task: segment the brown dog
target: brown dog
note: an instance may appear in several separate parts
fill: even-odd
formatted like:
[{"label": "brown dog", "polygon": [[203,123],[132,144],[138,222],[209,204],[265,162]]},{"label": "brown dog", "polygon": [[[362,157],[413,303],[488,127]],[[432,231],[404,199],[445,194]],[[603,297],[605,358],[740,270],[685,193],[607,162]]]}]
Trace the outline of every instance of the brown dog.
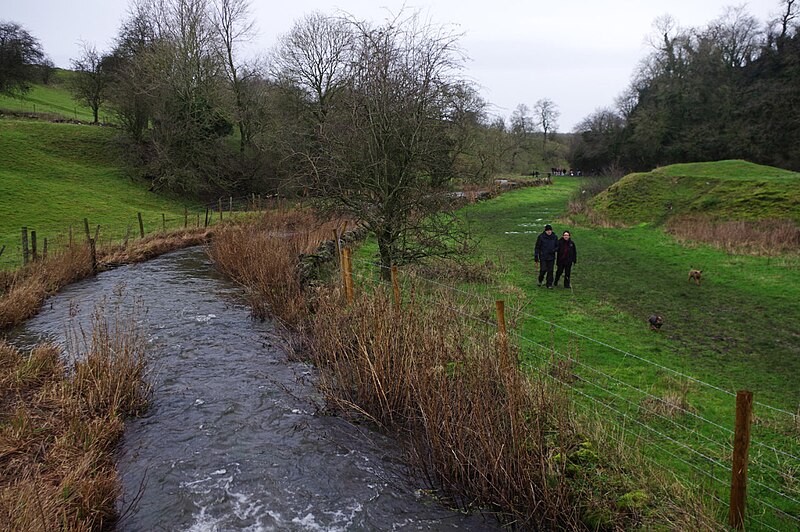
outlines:
[{"label": "brown dog", "polygon": [[701,280],[702,270],[692,269],[691,268],[688,274],[688,280],[690,283],[693,279],[699,287],[700,283],[701,285]]}]

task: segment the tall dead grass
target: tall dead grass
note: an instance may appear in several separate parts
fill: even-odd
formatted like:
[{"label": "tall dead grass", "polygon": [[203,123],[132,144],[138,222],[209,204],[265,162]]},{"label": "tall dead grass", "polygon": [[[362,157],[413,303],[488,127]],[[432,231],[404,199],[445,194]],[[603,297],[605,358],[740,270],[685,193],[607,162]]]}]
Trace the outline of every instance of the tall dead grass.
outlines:
[{"label": "tall dead grass", "polygon": [[452,503],[464,508],[488,508],[525,527],[580,528],[580,516],[568,484],[559,480],[561,474],[553,457],[575,443],[564,394],[553,385],[526,377],[515,364],[503,364],[496,340],[490,333],[478,334],[455,313],[414,303],[397,312],[385,291],[359,295],[354,305],[344,309],[338,290],[327,290],[320,296],[314,318],[311,354],[321,371],[320,384],[330,402],[345,412],[359,412],[401,437],[415,465]]},{"label": "tall dead grass", "polygon": [[800,226],[790,220],[780,220],[770,219],[758,221],[721,221],[702,216],[680,216],[668,220],[666,231],[681,241],[690,241],[707,243],[731,253],[740,253],[773,256],[788,253],[800,253]]},{"label": "tall dead grass", "polygon": [[122,433],[124,416],[140,414],[146,406],[149,390],[144,380],[146,341],[134,328],[110,325],[97,313],[91,332],[75,343],[77,362],[66,367],[59,349],[51,345],[42,345],[26,355],[8,344],[0,343],[0,506],[0,528],[11,530],[61,530],[76,531],[110,529],[116,518],[115,505],[119,489],[114,457],[116,445]]},{"label": "tall dead grass", "polygon": [[[48,297],[67,285],[92,275],[89,248],[85,245],[74,245],[61,251],[50,253],[46,260],[39,260],[15,271],[0,271],[0,331],[13,327],[36,314],[44,301]],[[106,269],[122,264],[140,262],[170,251],[204,243],[211,237],[212,233],[207,229],[183,229],[149,235],[143,239],[130,241],[125,245],[115,244],[97,249],[98,269]]]},{"label": "tall dead grass", "polygon": [[299,333],[308,317],[309,307],[303,289],[298,269],[301,254],[313,252],[326,239],[330,238],[341,222],[320,220],[309,210],[293,210],[289,211],[268,211],[257,220],[239,224],[231,224],[219,229],[209,249],[209,254],[218,269],[241,284],[246,288],[254,315],[262,319],[272,317],[280,320],[289,330]]}]

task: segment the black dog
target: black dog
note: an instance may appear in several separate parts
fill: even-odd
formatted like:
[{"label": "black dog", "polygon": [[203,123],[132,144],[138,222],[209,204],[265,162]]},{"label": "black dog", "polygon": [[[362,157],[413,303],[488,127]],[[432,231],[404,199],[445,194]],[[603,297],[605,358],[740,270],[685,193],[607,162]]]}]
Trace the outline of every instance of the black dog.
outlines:
[{"label": "black dog", "polygon": [[648,320],[650,325],[651,330],[656,331],[660,329],[663,324],[663,318],[658,315],[651,315]]}]

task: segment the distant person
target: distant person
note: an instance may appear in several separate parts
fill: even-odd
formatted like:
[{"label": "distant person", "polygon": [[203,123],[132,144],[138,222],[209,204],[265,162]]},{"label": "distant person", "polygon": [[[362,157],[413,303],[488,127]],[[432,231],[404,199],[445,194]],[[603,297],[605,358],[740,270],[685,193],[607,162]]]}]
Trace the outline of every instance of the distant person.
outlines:
[{"label": "distant person", "polygon": [[554,233],[551,224],[546,224],[544,230],[538,237],[535,245],[534,256],[534,261],[540,265],[538,280],[538,285],[541,286],[546,277],[546,288],[553,288],[553,271],[556,255],[558,239]]},{"label": "distant person", "polygon": [[574,243],[571,239],[571,235],[569,231],[564,231],[562,238],[558,239],[557,244],[556,261],[557,267],[554,284],[556,287],[563,272],[564,278],[564,288],[570,288],[571,269],[572,265],[576,263],[576,247]]}]

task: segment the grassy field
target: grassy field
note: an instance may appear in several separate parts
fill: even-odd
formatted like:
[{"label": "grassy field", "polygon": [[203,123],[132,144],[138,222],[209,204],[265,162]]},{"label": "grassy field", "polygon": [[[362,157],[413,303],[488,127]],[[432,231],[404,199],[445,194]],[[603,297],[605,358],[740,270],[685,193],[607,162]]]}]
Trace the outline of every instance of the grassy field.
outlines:
[{"label": "grassy field", "polygon": [[628,224],[643,222],[662,222],[673,216],[683,214],[699,214],[727,220],[754,220],[772,218],[800,221],[800,174],[738,160],[731,160],[712,163],[678,164],[656,169],[650,172],[630,174],[596,197],[593,203],[596,209],[613,220]]},{"label": "grassy field", "polygon": [[138,231],[137,212],[142,212],[147,232],[161,227],[163,212],[172,221],[171,225],[182,224],[184,207],[181,202],[149,191],[145,183],[132,180],[126,175],[121,164],[121,148],[115,144],[115,130],[101,127],[3,119],[0,123],[0,138],[3,148],[0,152],[0,247],[7,246],[0,263],[4,268],[19,265],[21,258],[20,229],[24,226],[37,231],[40,249],[43,237],[48,237],[51,246],[58,235],[63,239],[72,225],[78,239],[83,233],[83,218],[88,218],[93,230],[101,224],[101,239],[123,239],[129,224],[133,224],[133,232]]},{"label": "grassy field", "polygon": [[[773,258],[730,255],[709,247],[684,247],[651,223],[616,229],[566,226],[558,221],[570,196],[579,185],[578,179],[562,177],[551,186],[519,190],[462,210],[482,240],[476,262],[491,261],[500,267],[495,284],[470,285],[451,278],[438,281],[487,295],[483,318],[492,320],[493,298],[524,302],[515,324],[525,364],[552,375],[553,358],[563,358],[577,405],[605,418],[628,436],[624,439],[692,484],[708,487],[713,495],[726,502],[734,408],[732,393],[741,388],[754,391],[756,401],[751,470],[751,501],[762,500],[798,517],[800,506],[774,493],[771,489],[800,500],[800,462],[768,448],[773,447],[795,457],[800,456],[800,427],[791,413],[797,412],[800,399],[800,260],[795,255]],[[534,241],[545,223],[553,223],[557,233],[569,228],[578,248],[578,263],[573,269],[573,290],[537,288],[533,257]],[[702,268],[705,280],[701,287],[686,282],[689,268]],[[666,323],[660,332],[650,331],[646,319],[653,313],[662,315]],[[373,260],[377,248],[370,242],[357,254],[358,259]],[[771,525],[783,529],[789,521],[768,517]]]},{"label": "grassy field", "polygon": [[[57,69],[50,84],[46,85],[40,84],[34,84],[28,93],[19,98],[0,95],[0,110],[24,113],[42,113],[55,115],[65,119],[85,121],[90,122],[94,120],[91,109],[85,105],[74,100],[67,87],[68,79],[74,73],[61,69]],[[103,109],[101,108],[101,121],[103,121]]]}]

